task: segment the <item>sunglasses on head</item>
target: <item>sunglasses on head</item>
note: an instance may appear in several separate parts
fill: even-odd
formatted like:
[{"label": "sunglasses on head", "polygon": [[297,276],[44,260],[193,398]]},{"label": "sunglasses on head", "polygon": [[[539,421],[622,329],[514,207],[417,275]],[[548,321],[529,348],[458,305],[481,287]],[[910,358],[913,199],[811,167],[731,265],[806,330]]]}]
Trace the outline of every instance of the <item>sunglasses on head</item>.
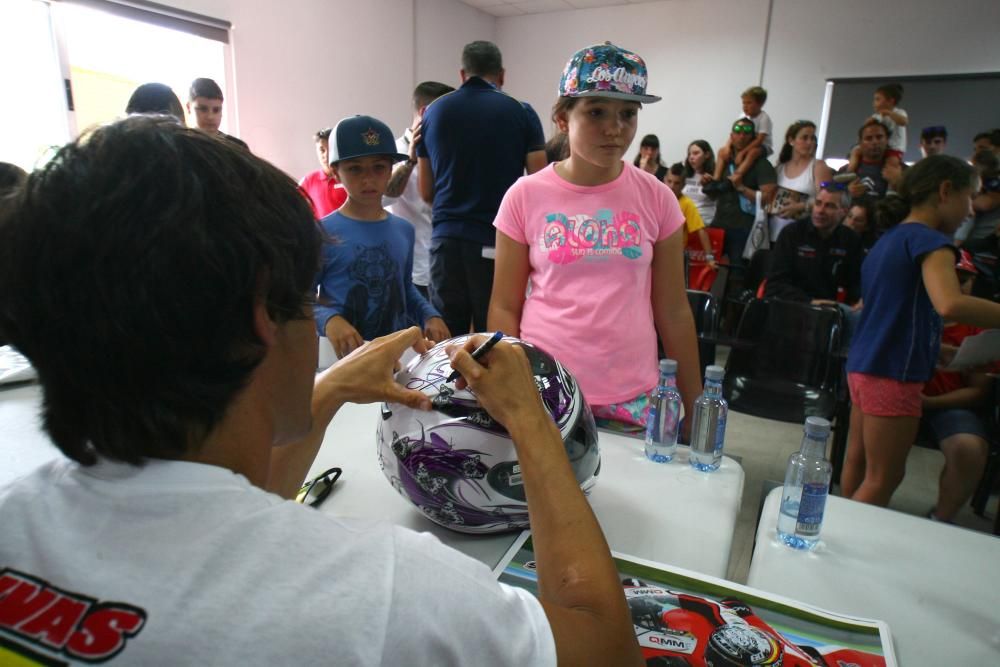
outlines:
[{"label": "sunglasses on head", "polygon": [[847,182],[828,181],[824,181],[820,183],[820,189],[830,190],[843,191],[847,190]]},{"label": "sunglasses on head", "polygon": [[753,134],[755,130],[752,125],[742,124],[736,124],[732,126],[732,132],[739,134]]}]

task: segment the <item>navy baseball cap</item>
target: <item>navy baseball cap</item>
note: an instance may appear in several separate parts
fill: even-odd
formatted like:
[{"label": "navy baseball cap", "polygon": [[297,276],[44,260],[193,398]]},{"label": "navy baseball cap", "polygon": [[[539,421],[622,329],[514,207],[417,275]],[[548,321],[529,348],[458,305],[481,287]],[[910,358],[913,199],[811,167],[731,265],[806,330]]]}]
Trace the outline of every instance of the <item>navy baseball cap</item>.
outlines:
[{"label": "navy baseball cap", "polygon": [[356,115],[339,121],[331,134],[329,142],[329,163],[332,164],[344,160],[367,156],[386,155],[395,162],[408,159],[409,155],[397,152],[394,135],[386,124],[370,116],[364,115]]}]

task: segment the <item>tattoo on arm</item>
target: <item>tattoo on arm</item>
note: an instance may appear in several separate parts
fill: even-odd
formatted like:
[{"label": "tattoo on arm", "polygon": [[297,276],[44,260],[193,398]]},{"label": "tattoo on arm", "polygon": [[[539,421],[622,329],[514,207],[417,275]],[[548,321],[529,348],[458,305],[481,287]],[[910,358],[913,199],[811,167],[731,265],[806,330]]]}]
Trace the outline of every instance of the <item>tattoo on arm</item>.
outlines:
[{"label": "tattoo on arm", "polygon": [[393,172],[386,189],[385,195],[389,197],[397,197],[401,196],[406,186],[413,171],[413,165],[407,162],[401,162]]}]

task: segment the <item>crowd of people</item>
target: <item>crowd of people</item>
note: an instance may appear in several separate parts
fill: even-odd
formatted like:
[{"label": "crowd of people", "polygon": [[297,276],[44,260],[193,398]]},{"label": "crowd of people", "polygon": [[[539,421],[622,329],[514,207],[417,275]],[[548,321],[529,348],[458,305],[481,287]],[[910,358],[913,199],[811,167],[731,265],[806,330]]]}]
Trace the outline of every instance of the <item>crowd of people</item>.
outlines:
[{"label": "crowd of people", "polygon": [[[314,135],[320,169],[296,183],[220,129],[223,91],[208,78],[193,82],[186,107],[198,129],[183,128],[184,109],[169,87],[146,83],[128,101],[129,119],[97,129],[30,175],[7,174],[0,242],[0,334],[28,356],[41,378],[45,429],[70,460],[51,463],[0,492],[5,529],[0,565],[22,578],[117,602],[112,647],[131,661],[273,662],[330,659],[329,636],[338,660],[355,663],[459,664],[467,654],[495,664],[640,664],[640,654],[608,546],[568,465],[559,433],[545,414],[523,352],[502,342],[479,361],[469,355],[481,338],[449,349],[451,362],[494,418],[509,430],[521,460],[537,560],[539,598],[495,582],[489,570],[435,541],[397,527],[352,523],[281,501],[295,496],[339,407],[345,402],[397,401],[429,410],[428,397],[395,384],[392,370],[401,353],[472,331],[499,330],[541,346],[573,372],[598,421],[615,428],[643,429],[657,380],[657,346],[679,363],[678,385],[687,415],[702,389],[694,323],[685,290],[685,248],[691,239],[713,265],[744,266],[752,228],[763,221],[773,254],[766,295],[843,309],[857,321],[846,365],[853,407],[842,494],[885,506],[898,484],[924,409],[949,462],[933,517],[948,521],[962,504],[985,453],[985,432],[971,424],[988,382],[982,371],[934,377],[943,331],[950,346],[982,327],[1000,327],[1000,303],[973,295],[974,255],[997,251],[1000,130],[977,136],[973,165],[948,154],[944,127],[926,127],[919,138],[926,157],[910,167],[902,161],[907,120],[900,86],[881,86],[845,168],[837,175],[816,154],[816,125],[804,120],[791,124],[776,152],[764,88],[750,87],[717,155],[706,140],[692,140],[682,161],[663,161],[657,136],[647,135],[630,162],[640,109],[661,99],[647,91],[648,72],[641,56],[607,42],[576,51],[562,70],[552,117],[557,135],[547,143],[535,109],[503,92],[505,73],[498,47],[479,40],[464,47],[459,89],[429,81],[414,89],[411,126],[399,137],[372,115],[350,116]],[[341,357],[338,364],[316,376],[316,333]],[[705,229],[724,232],[722,256],[715,257]],[[66,634],[61,650],[72,659],[85,643]],[[220,600],[238,605],[239,614],[213,614]],[[288,640],[261,644],[262,627]],[[447,586],[447,603],[424,609]],[[193,639],[189,627],[214,628]],[[38,633],[57,634],[57,619]]]}]

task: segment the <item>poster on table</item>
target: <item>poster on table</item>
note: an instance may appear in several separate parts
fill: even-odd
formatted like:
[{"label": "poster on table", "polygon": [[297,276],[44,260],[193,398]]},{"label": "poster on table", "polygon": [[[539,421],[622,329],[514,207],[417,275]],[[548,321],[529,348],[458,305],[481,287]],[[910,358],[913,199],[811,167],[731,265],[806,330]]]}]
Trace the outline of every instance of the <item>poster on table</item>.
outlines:
[{"label": "poster on table", "polygon": [[[651,667],[675,667],[711,664],[798,667],[892,667],[896,665],[888,626],[883,622],[841,615],[731,582],[686,570],[613,553],[637,638],[647,664]],[[524,531],[493,571],[501,582],[528,590],[537,595],[537,580],[530,531]]]}]

